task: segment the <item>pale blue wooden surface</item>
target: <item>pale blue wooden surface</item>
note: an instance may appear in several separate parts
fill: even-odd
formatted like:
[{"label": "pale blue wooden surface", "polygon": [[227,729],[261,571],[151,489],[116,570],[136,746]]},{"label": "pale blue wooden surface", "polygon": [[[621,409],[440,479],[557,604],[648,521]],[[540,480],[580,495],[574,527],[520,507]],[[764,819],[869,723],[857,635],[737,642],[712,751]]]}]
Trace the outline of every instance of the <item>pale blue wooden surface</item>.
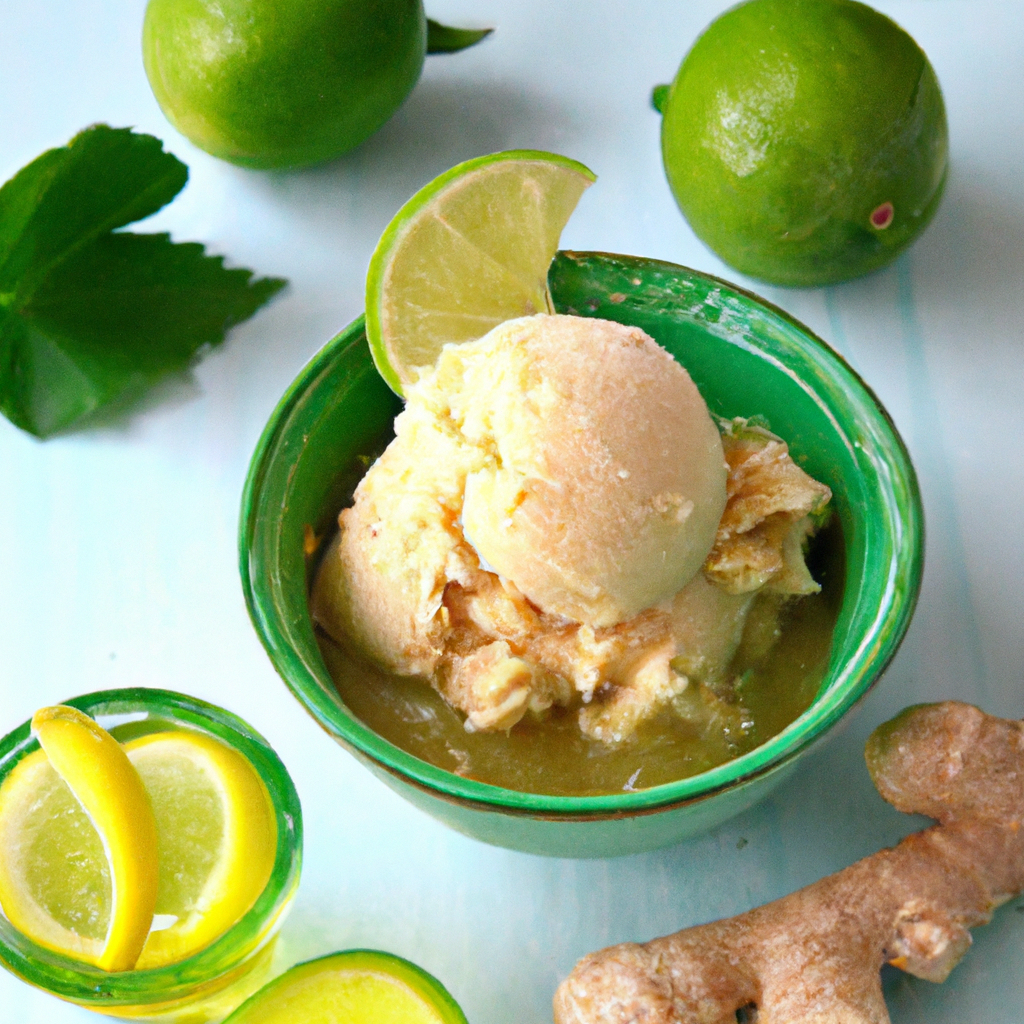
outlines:
[{"label": "pale blue wooden surface", "polygon": [[[567,0],[431,0],[427,10],[441,20],[496,24],[495,37],[467,54],[430,59],[422,81],[398,115],[358,152],[326,168],[291,174],[253,173],[222,164],[195,150],[164,122],[145,81],[138,47],[143,0],[24,0],[0,6],[0,179],[93,121],[135,126],[160,136],[193,170],[187,191],[151,223],[262,272],[290,277],[291,289],[199,366],[192,380],[168,385],[150,407],[126,423],[39,444],[0,420],[0,734],[21,722],[38,706],[101,687],[141,684],[181,689],[234,709],[268,736],[293,773],[304,804],[308,836],[303,884],[284,933],[280,965],[347,946],[381,947],[405,955],[437,973],[463,1004],[472,1024],[543,1024],[556,983],[583,953],[618,940],[643,939],[770,900],[891,842],[914,826],[874,795],[861,760],[862,741],[874,726],[908,703],[956,696],[1003,715],[1024,716],[1024,455],[1024,3],[955,0],[892,0],[878,5],[910,30],[936,65],[950,115],[952,168],[946,197],[930,230],[896,265],[869,278],[826,290],[788,291],[752,285],[836,345],[888,404],[920,472],[928,518],[927,571],[918,615],[892,668],[843,732],[770,801],[712,835],[659,853],[607,862],[552,861],[489,848],[451,833],[401,802],[316,729],[275,676],[248,623],[235,569],[235,527],[240,489],[251,450],[279,395],[319,346],[360,311],[364,268],[382,226],[415,189],[459,159],[511,147],[551,148],[586,162],[599,175],[564,234],[563,245],[656,256],[736,278],[697,242],[676,210],[663,177],[649,87],[671,77],[684,51],[724,0],[572,3]],[[1022,1019],[1024,915],[1011,904],[975,936],[977,944],[944,987],[893,975],[886,983],[896,1024],[1011,1023]],[[0,973],[0,1022],[15,1024],[79,1024],[92,1018]]]}]

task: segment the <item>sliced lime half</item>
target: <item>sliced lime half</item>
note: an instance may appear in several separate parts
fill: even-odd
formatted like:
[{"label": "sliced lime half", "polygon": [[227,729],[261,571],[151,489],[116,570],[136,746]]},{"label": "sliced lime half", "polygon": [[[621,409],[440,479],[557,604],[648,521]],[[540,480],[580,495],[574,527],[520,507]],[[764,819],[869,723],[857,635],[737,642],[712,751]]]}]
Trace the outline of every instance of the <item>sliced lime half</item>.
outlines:
[{"label": "sliced lime half", "polygon": [[348,950],[297,965],[255,994],[232,1014],[224,1024],[291,1024],[300,1020],[305,1024],[468,1024],[459,1006],[436,978],[410,962],[388,953],[370,950]]}]

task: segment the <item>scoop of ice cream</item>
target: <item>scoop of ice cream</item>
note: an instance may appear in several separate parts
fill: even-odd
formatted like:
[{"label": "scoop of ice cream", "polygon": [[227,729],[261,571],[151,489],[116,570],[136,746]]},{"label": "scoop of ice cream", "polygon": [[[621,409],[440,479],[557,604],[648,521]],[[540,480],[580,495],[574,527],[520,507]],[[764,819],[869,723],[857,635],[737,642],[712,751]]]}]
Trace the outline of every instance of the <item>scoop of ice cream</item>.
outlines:
[{"label": "scoop of ice cream", "polygon": [[719,433],[687,371],[640,329],[607,321],[557,315],[542,315],[505,322],[474,343],[445,348],[435,372],[410,390],[409,401],[433,407],[467,443],[487,456],[467,476],[461,514],[463,533],[485,567],[508,580],[541,609],[595,627],[611,626],[673,596],[697,573],[711,550],[726,500],[727,469]]},{"label": "scoop of ice cream", "polygon": [[[797,467],[781,439],[738,419],[720,436],[688,375],[642,331],[599,320],[541,315],[504,324],[479,341],[445,349],[437,367],[408,390],[408,405],[395,421],[395,438],[358,484],[352,505],[339,515],[340,532],[323,557],[311,595],[311,610],[319,626],[353,653],[393,673],[426,677],[466,718],[467,729],[510,729],[525,714],[580,701],[580,730],[605,742],[624,742],[641,722],[680,702],[691,683],[707,688],[725,677],[757,595],[766,590],[777,615],[778,596],[816,590],[803,561],[802,542],[813,524],[807,515],[828,501],[828,490]],[[758,634],[775,639],[777,621],[762,615]]]},{"label": "scoop of ice cream", "polygon": [[726,500],[726,466],[719,434],[687,372],[641,330],[595,319],[542,315],[507,322],[477,341],[445,349],[435,370],[408,389],[408,405],[395,421],[396,438],[357,487],[353,506],[341,512],[339,541],[325,558],[312,595],[314,615],[331,635],[344,638],[376,663],[401,674],[431,674],[443,653],[451,626],[441,600],[449,583],[473,588],[481,568],[496,572],[543,611],[595,627],[624,621],[649,606],[672,597],[698,571],[712,547]]}]

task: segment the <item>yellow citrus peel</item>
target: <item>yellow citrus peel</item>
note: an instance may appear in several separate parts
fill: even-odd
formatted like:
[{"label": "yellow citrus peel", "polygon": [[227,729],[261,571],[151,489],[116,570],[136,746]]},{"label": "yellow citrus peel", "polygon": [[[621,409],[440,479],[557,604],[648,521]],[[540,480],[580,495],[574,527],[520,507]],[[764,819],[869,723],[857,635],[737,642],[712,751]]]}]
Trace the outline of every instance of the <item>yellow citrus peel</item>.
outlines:
[{"label": "yellow citrus peel", "polygon": [[153,812],[141,779],[118,742],[88,716],[69,706],[41,708],[32,719],[32,729],[43,750],[27,757],[5,787],[0,836],[5,842],[14,841],[11,827],[18,828],[17,811],[28,811],[31,805],[15,799],[20,779],[23,799],[36,786],[47,786],[46,762],[69,789],[99,836],[109,872],[110,898],[106,933],[100,943],[70,942],[65,929],[38,902],[30,884],[33,865],[22,863],[26,873],[0,871],[0,902],[13,925],[43,945],[88,960],[107,971],[124,971],[134,968],[150,931],[157,895],[157,836]]}]

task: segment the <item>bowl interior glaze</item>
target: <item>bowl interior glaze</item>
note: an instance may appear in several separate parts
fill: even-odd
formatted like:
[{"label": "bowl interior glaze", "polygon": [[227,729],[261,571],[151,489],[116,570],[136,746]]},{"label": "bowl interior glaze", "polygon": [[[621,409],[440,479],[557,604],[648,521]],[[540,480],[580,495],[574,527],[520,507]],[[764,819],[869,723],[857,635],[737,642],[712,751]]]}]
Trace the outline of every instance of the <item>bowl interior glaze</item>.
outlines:
[{"label": "bowl interior glaze", "polygon": [[646,259],[595,253],[558,253],[548,277],[557,311],[633,323],[648,332],[687,368],[715,415],[764,415],[801,465],[832,488],[846,548],[845,587],[829,667],[814,703],[786,729],[750,753],[697,776],[635,792],[575,797],[523,793],[466,779],[419,760],[376,735],[349,712],[336,691],[319,652],[307,606],[311,561],[304,550],[304,537],[330,535],[343,499],[354,483],[353,461],[380,445],[401,405],[372,367],[361,318],[340,333],[305,368],[275,410],[255,452],[244,492],[240,530],[240,567],[249,611],[262,641],[286,684],[322,727],[343,744],[423,792],[489,810],[568,818],[636,814],[704,797],[780,766],[827,732],[873,684],[895,652],[913,613],[922,574],[923,514],[915,475],[905,448],[884,408],[851,368],[824,343],[780,310],[724,281],[679,266]]}]

